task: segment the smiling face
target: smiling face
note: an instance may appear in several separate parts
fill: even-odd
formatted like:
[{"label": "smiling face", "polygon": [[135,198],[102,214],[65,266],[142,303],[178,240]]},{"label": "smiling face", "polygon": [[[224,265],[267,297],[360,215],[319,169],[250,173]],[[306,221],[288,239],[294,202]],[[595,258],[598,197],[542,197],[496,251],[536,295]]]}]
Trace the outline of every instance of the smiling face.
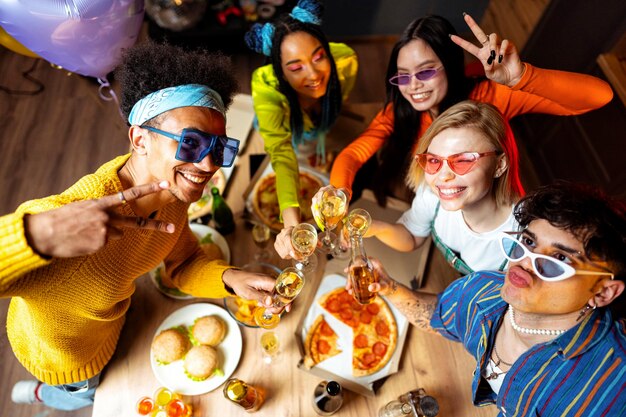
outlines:
[{"label": "smiling face", "polygon": [[[183,162],[175,158],[178,145],[177,141],[156,133],[143,129],[143,134],[148,136],[145,142],[145,166],[148,172],[143,181],[149,181],[166,180],[170,182],[171,186],[169,190],[172,196],[181,201],[188,203],[196,201],[202,196],[203,189],[219,167],[213,164],[210,154],[198,163]],[[223,116],[218,112],[212,109],[201,107],[183,107],[168,111],[164,116],[158,128],[165,131],[180,135],[184,128],[194,128],[209,133],[220,135],[225,135],[225,122]]]},{"label": "smiling face", "polygon": [[[439,198],[442,208],[448,211],[465,210],[463,211],[492,210],[495,204],[495,197],[493,191],[493,180],[497,169],[502,162],[502,156],[484,156],[478,160],[471,170],[463,175],[458,175],[451,170],[447,161],[444,161],[439,171],[434,174],[424,173],[425,181]],[[434,137],[426,152],[442,157],[446,157],[465,152],[487,152],[496,150],[487,138],[479,131],[474,128],[465,127],[461,128],[447,128]]]},{"label": "smiling face", "polygon": [[431,111],[437,116],[439,112],[439,105],[446,95],[448,90],[448,83],[445,71],[441,62],[433,50],[426,42],[421,39],[414,39],[399,50],[397,60],[397,74],[413,74],[428,69],[437,69],[441,68],[433,78],[425,81],[420,81],[416,77],[412,77],[411,82],[406,85],[398,87],[402,95],[412,106],[416,111]]},{"label": "smiling face", "polygon": [[285,80],[296,92],[301,101],[317,100],[326,94],[327,88],[331,73],[331,67],[330,58],[326,53],[320,41],[308,33],[304,32],[294,32],[284,37],[281,47],[281,65]]},{"label": "smiling face", "polygon": [[[605,275],[590,275],[578,274],[561,281],[551,282],[545,281],[538,277],[534,271],[529,258],[525,258],[517,262],[511,262],[505,277],[505,282],[501,290],[502,299],[517,310],[528,313],[543,314],[563,314],[579,311],[602,288],[601,281],[611,279]],[[531,222],[521,238],[521,242],[532,252],[549,256],[562,261],[579,270],[605,271],[606,264],[599,262],[590,263],[584,256],[583,243],[571,233],[555,227],[545,220],[539,219]]]}]

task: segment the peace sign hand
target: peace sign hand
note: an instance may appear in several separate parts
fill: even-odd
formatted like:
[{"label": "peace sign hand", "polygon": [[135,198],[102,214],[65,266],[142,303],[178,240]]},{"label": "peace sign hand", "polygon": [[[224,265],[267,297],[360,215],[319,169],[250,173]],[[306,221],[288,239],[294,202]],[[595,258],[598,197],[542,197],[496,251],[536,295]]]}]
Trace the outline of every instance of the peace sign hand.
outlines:
[{"label": "peace sign hand", "polygon": [[131,216],[122,216],[113,209],[128,202],[169,188],[167,180],[159,183],[146,184],[133,187],[116,194],[103,197],[98,199],[77,201],[50,211],[24,216],[24,223],[26,238],[33,249],[41,255],[60,258],[81,256],[91,254],[101,249],[109,239],[120,239],[123,235],[122,228],[145,229],[173,233],[175,229],[173,224],[151,219]]},{"label": "peace sign hand", "polygon": [[464,13],[464,19],[467,24],[481,45],[482,46],[478,47],[456,35],[451,35],[451,40],[456,44],[480,60],[484,67],[485,74],[487,78],[501,84],[511,87],[520,81],[524,71],[524,66],[519,56],[517,49],[513,43],[505,38],[500,44],[497,34],[486,35],[470,15]]}]

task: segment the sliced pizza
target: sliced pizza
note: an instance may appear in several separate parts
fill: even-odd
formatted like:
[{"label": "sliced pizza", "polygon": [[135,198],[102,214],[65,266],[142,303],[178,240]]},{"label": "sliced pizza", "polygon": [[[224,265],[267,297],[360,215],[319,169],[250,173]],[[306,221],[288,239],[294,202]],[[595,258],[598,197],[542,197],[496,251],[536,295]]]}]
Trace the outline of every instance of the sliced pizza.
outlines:
[{"label": "sliced pizza", "polygon": [[[258,186],[255,189],[255,193],[252,200],[254,212],[262,221],[274,230],[279,230],[283,228],[283,224],[280,221],[280,211],[276,187],[276,173],[270,173],[259,180]],[[322,181],[316,176],[304,171],[300,171],[299,178],[299,193],[298,197],[300,206],[302,221],[309,222],[313,217],[310,209],[312,198],[322,185]]]},{"label": "sliced pizza", "polygon": [[325,320],[323,315],[319,315],[308,331],[305,342],[305,351],[304,366],[308,369],[325,360],[342,352],[338,348],[338,336],[335,332]]},{"label": "sliced pizza", "polygon": [[338,288],[323,295],[318,301],[321,306],[335,317],[353,329],[353,375],[359,377],[373,374],[384,367],[389,362],[397,344],[398,334],[397,324],[390,308],[382,298],[376,297],[369,305],[361,305],[343,288]]}]

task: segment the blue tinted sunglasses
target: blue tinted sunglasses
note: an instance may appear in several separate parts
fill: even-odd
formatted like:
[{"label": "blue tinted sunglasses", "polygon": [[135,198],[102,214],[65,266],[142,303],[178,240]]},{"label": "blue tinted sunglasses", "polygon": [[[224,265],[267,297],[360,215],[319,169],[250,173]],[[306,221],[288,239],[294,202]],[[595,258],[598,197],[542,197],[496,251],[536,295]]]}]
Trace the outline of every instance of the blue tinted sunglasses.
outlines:
[{"label": "blue tinted sunglasses", "polygon": [[175,159],[185,162],[197,163],[201,161],[210,153],[213,164],[222,167],[231,167],[238,152],[239,148],[239,140],[223,136],[215,135],[191,128],[184,128],[179,136],[150,126],[144,125],[140,127],[165,136],[178,142],[178,146]]}]

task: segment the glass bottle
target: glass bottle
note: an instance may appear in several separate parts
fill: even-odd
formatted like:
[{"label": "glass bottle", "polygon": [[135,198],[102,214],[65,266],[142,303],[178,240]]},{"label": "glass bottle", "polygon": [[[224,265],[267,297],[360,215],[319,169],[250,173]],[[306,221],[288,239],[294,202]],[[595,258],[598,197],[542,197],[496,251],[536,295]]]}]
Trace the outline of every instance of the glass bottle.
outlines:
[{"label": "glass bottle", "polygon": [[212,214],[215,227],[218,232],[224,235],[234,232],[235,224],[233,214],[230,208],[224,199],[220,194],[218,187],[212,187],[211,191],[212,195]]},{"label": "glass bottle", "polygon": [[248,384],[241,380],[234,378],[232,378],[225,382],[223,392],[225,398],[241,406],[246,412],[255,412],[260,408],[264,401],[264,394],[263,390]]},{"label": "glass bottle", "polygon": [[415,417],[433,417],[437,415],[439,411],[439,406],[437,400],[431,396],[427,395],[423,387],[409,392],[399,397],[399,401],[410,404],[414,409]]},{"label": "glass bottle", "polygon": [[354,298],[361,304],[368,304],[374,300],[376,294],[369,291],[368,286],[372,283],[377,282],[377,278],[370,261],[366,255],[363,243],[363,239],[361,235],[356,233],[350,235],[351,247],[351,259],[349,265],[349,275],[353,291]]},{"label": "glass bottle", "polygon": [[327,416],[334,414],[343,404],[343,395],[341,385],[335,381],[322,381],[315,387],[313,398],[313,406],[314,410],[318,415]]},{"label": "glass bottle", "polygon": [[412,408],[410,404],[397,400],[393,400],[384,406],[379,409],[378,417],[395,417],[412,416]]}]

